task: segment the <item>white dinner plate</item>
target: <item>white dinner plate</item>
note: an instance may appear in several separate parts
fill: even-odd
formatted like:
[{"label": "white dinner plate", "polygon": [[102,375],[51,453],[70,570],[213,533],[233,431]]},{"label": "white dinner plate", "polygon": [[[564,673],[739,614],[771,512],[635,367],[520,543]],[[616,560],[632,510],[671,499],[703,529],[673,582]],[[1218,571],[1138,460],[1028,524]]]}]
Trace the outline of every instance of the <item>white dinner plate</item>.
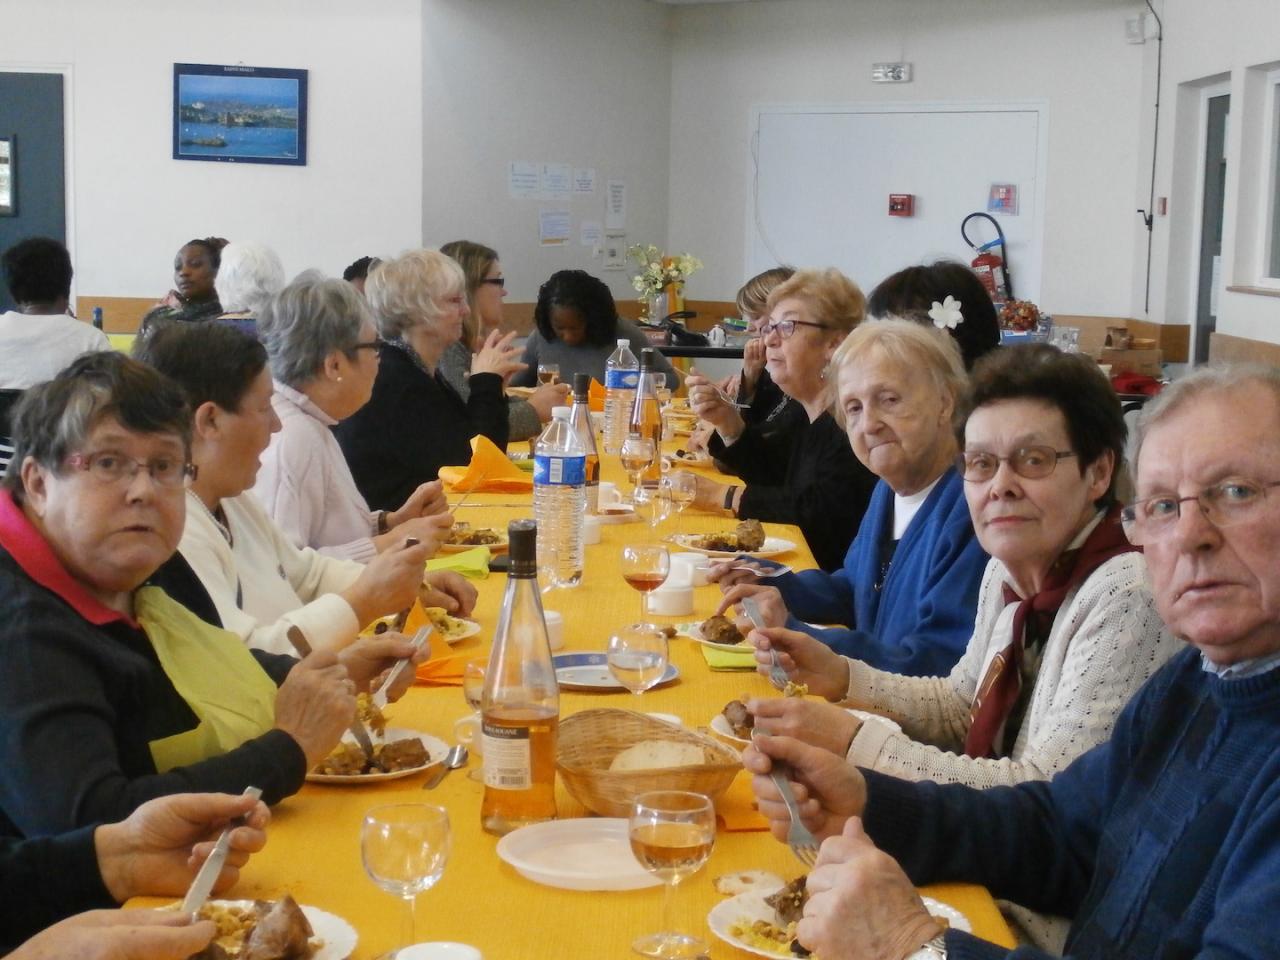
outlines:
[{"label": "white dinner plate", "polygon": [[499,533],[499,542],[490,544],[441,544],[437,551],[442,554],[455,554],[474,549],[480,546],[487,546],[491,553],[501,553],[507,551],[509,544],[508,536],[504,533]]},{"label": "white dinner plate", "polygon": [[[416,737],[420,740],[428,752],[429,761],[423,765],[387,773],[374,773],[359,775],[329,775],[310,772],[305,776],[308,782],[327,784],[362,784],[392,780],[411,776],[420,773],[441,762],[448,751],[448,745],[438,738],[418,731],[400,728],[388,727],[381,740],[385,742]],[[355,742],[351,734],[347,732],[343,738],[344,742]]]},{"label": "white dinner plate", "polygon": [[[625,687],[615,679],[609,669],[606,654],[595,652],[567,652],[554,655],[553,659],[558,685],[563,689],[589,691],[625,691]],[[667,668],[655,687],[667,684],[678,678],[680,670],[673,664],[668,663]]]},{"label": "white dinner plate", "polygon": [[466,639],[476,635],[481,632],[482,627],[478,622],[464,618],[454,618],[459,620],[464,624],[463,628],[454,634],[446,634],[436,631],[436,633],[444,639],[447,644],[452,645]]},{"label": "white dinner plate", "polygon": [[639,522],[643,519],[632,504],[628,503],[602,504],[595,515],[601,524],[623,524]]},{"label": "white dinner plate", "polygon": [[[721,737],[733,742],[744,746],[751,741],[737,736],[733,731],[727,719],[722,713],[718,713],[712,719],[708,725],[711,730]],[[901,732],[901,727],[897,722],[889,718],[865,711],[850,708],[846,708],[847,712],[860,719],[865,723],[879,723],[887,725],[897,732]]]},{"label": "white dinner plate", "polygon": [[694,544],[701,536],[694,534],[674,534],[670,539],[684,549],[701,553],[707,556],[729,558],[740,556],[747,556],[757,558],[765,558],[777,556],[793,551],[796,547],[795,542],[779,537],[766,537],[761,549],[757,551],[721,551],[709,550]]},{"label": "white dinner plate", "polygon": [[701,644],[712,648],[729,650],[736,649],[751,649],[751,644],[747,642],[745,637],[736,644],[726,644],[714,642],[703,637],[701,630],[701,621],[675,623],[673,626],[678,636],[682,636]]},{"label": "white dinner plate", "polygon": [[[357,931],[343,918],[310,905],[298,904],[312,928],[314,937],[323,941],[323,945],[311,956],[309,960],[346,960],[354,951],[358,941]],[[253,906],[254,900],[212,900],[209,904],[216,904],[226,907],[238,907],[245,908]]]},{"label": "white dinner plate", "polygon": [[[780,957],[789,958],[793,957],[788,944],[779,944],[776,950],[768,950],[747,942],[730,932],[730,928],[744,923],[749,925],[754,920],[774,921],[775,911],[764,900],[773,893],[748,892],[729,898],[716,905],[708,914],[708,924],[713,933],[722,940],[740,949],[759,956],[771,958]],[[950,906],[928,897],[921,897],[926,908],[932,915],[947,919],[949,927],[966,932],[971,932],[971,924],[964,915]],[[922,949],[909,956],[906,960],[928,960],[929,953]]]},{"label": "white dinner plate", "polygon": [[659,885],[661,881],[640,866],[631,851],[626,818],[586,818],[549,821],[524,827],[507,834],[497,844],[498,857],[535,883],[572,890],[629,890]]}]

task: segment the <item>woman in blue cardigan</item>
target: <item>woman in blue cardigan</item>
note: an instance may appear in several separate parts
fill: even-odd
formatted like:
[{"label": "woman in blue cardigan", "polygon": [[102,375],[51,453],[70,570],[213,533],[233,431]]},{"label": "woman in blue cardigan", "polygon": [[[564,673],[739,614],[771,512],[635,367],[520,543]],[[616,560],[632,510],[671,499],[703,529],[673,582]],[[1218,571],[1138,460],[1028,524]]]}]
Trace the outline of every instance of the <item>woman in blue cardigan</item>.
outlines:
[{"label": "woman in blue cardigan", "polygon": [[[835,353],[831,364],[838,395],[837,411],[857,458],[880,478],[842,568],[831,575],[815,570],[770,579],[770,587],[744,571],[719,572],[726,591],[721,610],[754,593],[768,624],[808,632],[842,653],[884,670],[915,676],[945,675],[960,657],[972,632],[979,586],[988,557],[975,538],[960,478],[953,465],[957,451],[950,416],[967,380],[955,341],[938,330],[900,319],[865,324],[854,330]],[[824,629],[810,623],[843,624]]]}]

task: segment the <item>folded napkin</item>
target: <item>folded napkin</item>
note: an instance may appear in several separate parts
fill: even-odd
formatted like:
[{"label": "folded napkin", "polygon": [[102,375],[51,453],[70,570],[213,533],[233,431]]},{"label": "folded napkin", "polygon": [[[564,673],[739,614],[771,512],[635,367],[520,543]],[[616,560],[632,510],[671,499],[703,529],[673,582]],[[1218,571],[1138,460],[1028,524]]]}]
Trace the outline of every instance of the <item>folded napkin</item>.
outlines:
[{"label": "folded napkin", "polygon": [[[446,641],[437,633],[433,632],[429,638],[430,658],[416,667],[416,680],[421,683],[435,685],[461,686],[465,661],[474,656],[474,652],[466,654],[454,654]],[[429,621],[421,603],[416,600],[406,620],[404,634],[409,637],[413,636],[419,628]]]},{"label": "folded napkin", "polygon": [[727,790],[716,802],[716,815],[727,831],[761,831],[769,829],[769,822],[758,810],[751,786],[751,774],[744,770],[736,776]]},{"label": "folded napkin", "polygon": [[470,579],[483,580],[489,576],[489,562],[491,555],[488,547],[483,545],[453,554],[443,554],[426,562],[426,571],[450,570]]},{"label": "folded napkin", "polygon": [[588,399],[589,410],[593,412],[603,412],[606,395],[606,391],[603,385],[602,385],[593,378],[589,384]]},{"label": "folded napkin", "polygon": [[757,665],[754,656],[754,650],[751,646],[737,647],[716,647],[704,644],[699,648],[710,669],[717,671],[754,671]]},{"label": "folded napkin", "polygon": [[442,466],[438,472],[440,479],[449,484],[453,490],[461,492],[479,491],[502,492],[521,492],[532,491],[532,478],[513,464],[499,448],[483,435],[478,435],[471,438],[472,458],[468,466]]}]

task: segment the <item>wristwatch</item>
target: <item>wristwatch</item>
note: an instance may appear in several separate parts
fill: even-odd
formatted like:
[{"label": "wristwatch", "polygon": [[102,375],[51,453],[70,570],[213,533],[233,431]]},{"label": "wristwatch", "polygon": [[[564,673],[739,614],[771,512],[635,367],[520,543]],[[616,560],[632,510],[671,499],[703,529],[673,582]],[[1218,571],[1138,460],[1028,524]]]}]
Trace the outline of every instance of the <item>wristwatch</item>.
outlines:
[{"label": "wristwatch", "polygon": [[922,945],[918,951],[912,955],[912,960],[946,960],[948,953],[944,934],[940,934]]}]

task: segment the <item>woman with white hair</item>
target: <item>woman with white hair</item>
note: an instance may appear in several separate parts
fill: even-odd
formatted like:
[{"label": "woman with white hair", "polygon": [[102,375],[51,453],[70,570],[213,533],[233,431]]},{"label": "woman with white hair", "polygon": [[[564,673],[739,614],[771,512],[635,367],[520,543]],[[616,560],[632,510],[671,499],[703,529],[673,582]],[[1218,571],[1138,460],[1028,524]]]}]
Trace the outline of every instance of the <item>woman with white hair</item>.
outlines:
[{"label": "woman with white hair", "polygon": [[367,278],[365,293],[375,315],[382,342],[377,351],[381,363],[369,403],[334,429],[360,492],[374,509],[395,509],[425,481],[435,480],[441,466],[469,463],[471,438],[479,433],[505,449],[509,432],[507,404],[503,389],[505,377],[524,368],[511,342],[516,334],[492,332],[472,360],[469,396],[464,402],[438,369],[444,351],[462,335],[462,322],[468,311],[465,274],[455,261],[436,250],[419,249],[381,263]]},{"label": "woman with white hair", "polygon": [[274,251],[263,244],[231,242],[222,249],[220,263],[214,285],[223,312],[217,319],[234,325],[248,333],[256,333],[257,322],[270,299],[285,286],[285,272],[280,259]]}]

